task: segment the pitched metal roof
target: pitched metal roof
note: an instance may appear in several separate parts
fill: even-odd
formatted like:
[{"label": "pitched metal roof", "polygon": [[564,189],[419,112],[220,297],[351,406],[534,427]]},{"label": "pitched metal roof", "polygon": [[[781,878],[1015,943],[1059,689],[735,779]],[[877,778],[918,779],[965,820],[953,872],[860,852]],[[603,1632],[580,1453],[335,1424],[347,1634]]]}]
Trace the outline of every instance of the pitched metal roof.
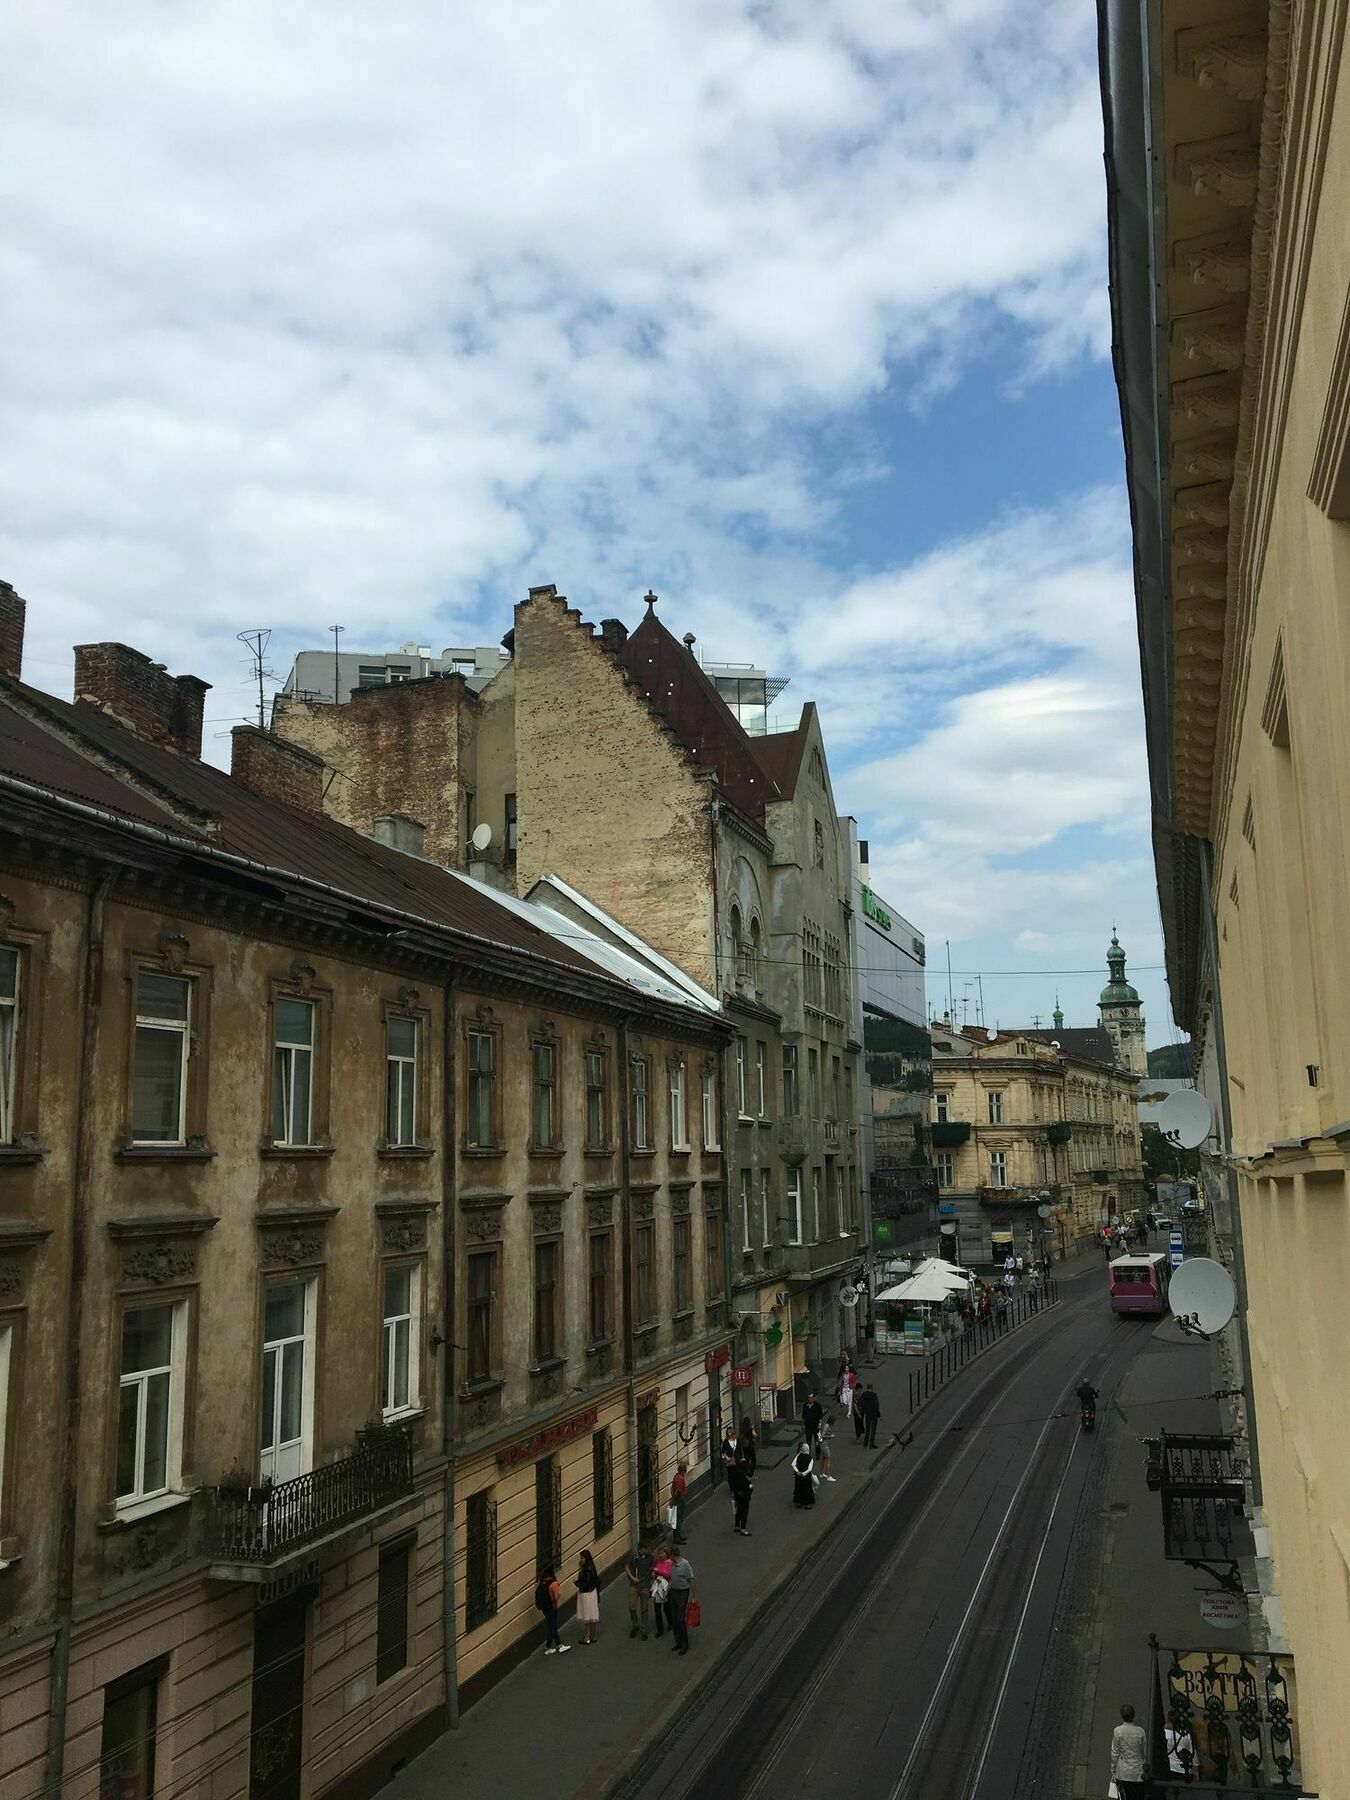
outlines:
[{"label": "pitched metal roof", "polygon": [[751,740],[756,757],[768,778],[785,798],[790,798],[795,792],[810,732],[810,726],[816,710],[813,702],[806,702],[797,725],[789,731],[767,734]]}]

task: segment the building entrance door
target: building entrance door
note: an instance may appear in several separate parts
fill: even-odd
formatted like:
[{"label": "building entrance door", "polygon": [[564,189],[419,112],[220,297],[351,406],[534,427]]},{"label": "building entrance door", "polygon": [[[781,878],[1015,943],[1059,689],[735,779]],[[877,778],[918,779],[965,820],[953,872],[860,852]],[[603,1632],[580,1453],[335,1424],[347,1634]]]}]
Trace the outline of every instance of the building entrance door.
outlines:
[{"label": "building entrance door", "polygon": [[301,1789],[306,1634],[309,1594],[297,1594],[259,1609],[255,1616],[252,1695],[250,1771],[250,1800],[299,1800]]},{"label": "building entrance door", "polygon": [[639,1406],[637,1413],[637,1464],[640,1526],[644,1535],[661,1529],[663,1522],[662,1490],[660,1464],[658,1404],[654,1401]]}]

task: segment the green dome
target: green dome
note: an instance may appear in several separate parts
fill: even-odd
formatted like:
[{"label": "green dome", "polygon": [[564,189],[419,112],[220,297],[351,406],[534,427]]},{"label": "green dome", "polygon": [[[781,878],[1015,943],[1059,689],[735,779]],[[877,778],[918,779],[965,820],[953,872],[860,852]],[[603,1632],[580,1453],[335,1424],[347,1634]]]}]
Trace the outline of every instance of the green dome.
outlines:
[{"label": "green dome", "polygon": [[1107,960],[1111,979],[1101,992],[1099,1006],[1127,1004],[1140,1005],[1140,999],[1136,989],[1125,980],[1126,955],[1114,931],[1107,955]]}]

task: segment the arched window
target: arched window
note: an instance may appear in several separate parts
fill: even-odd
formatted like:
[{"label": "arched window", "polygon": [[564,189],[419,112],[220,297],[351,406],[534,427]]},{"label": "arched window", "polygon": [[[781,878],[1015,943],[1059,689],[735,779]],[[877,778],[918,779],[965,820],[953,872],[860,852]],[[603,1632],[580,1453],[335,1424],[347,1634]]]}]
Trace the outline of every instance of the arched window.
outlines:
[{"label": "arched window", "polygon": [[759,976],[761,937],[760,925],[758,919],[751,919],[750,934],[745,975],[752,986],[758,986]]},{"label": "arched window", "polygon": [[740,978],[743,954],[742,927],[742,918],[739,908],[733,904],[730,909],[729,918],[732,958],[731,974],[733,983]]}]

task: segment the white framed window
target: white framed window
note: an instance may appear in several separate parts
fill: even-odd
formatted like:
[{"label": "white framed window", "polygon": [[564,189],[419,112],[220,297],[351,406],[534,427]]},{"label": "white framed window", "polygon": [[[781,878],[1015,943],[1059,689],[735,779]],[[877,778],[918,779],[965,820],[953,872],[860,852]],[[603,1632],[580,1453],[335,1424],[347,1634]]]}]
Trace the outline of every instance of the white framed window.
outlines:
[{"label": "white framed window", "polygon": [[416,1018],[392,1014],[386,1021],[386,1143],[393,1147],[415,1145],[417,1132],[418,1066],[418,1026]]},{"label": "white framed window", "polygon": [[669,1071],[671,1136],[671,1146],[673,1150],[684,1151],[690,1149],[688,1127],[685,1065],[682,1059],[671,1063]]},{"label": "white framed window", "polygon": [[769,1169],[765,1168],[760,1170],[760,1199],[762,1246],[766,1250],[771,1249],[773,1238],[773,1222],[771,1199],[771,1175]]},{"label": "white framed window", "polygon": [[813,1242],[819,1242],[821,1238],[822,1171],[818,1167],[812,1169],[811,1180]]},{"label": "white framed window", "polygon": [[936,1164],[937,1182],[940,1189],[951,1188],[954,1184],[954,1156],[952,1152],[941,1151],[936,1154]]},{"label": "white framed window", "polygon": [[947,1092],[936,1092],[934,1096],[936,1122],[943,1123],[950,1122],[950,1113],[951,1095]]},{"label": "white framed window", "polygon": [[743,1035],[738,1035],[736,1041],[736,1071],[738,1116],[743,1119],[749,1118],[748,1104],[749,1100],[748,1087],[748,1041]]},{"label": "white framed window", "polygon": [[414,1263],[386,1265],[383,1275],[383,1328],[380,1405],[383,1417],[388,1419],[416,1411],[420,1404],[419,1356],[421,1297],[421,1265]]},{"label": "white framed window", "polygon": [[185,977],[170,976],[143,969],[136,976],[136,1016],[133,1057],[131,1137],[135,1144],[184,1144],[191,1019],[191,981]]},{"label": "white framed window", "polygon": [[743,1168],[740,1172],[740,1196],[741,1236],[742,1250],[749,1252],[752,1247],[751,1214],[752,1172]]},{"label": "white framed window", "polygon": [[280,995],[275,999],[272,1141],[279,1146],[306,1146],[312,1142],[313,1091],[313,1062],[316,1010],[313,1002]]},{"label": "white framed window", "polygon": [[765,1118],[767,1114],[767,1047],[763,1041],[757,1041],[755,1062],[756,1082],[756,1113],[759,1118]]},{"label": "white framed window", "polygon": [[632,1094],[632,1148],[639,1151],[645,1151],[651,1148],[649,1124],[649,1091],[648,1087],[649,1063],[645,1057],[634,1057],[631,1062]]},{"label": "white framed window", "polygon": [[848,1189],[843,1165],[836,1163],[834,1167],[835,1195],[835,1215],[839,1236],[844,1237],[849,1235],[851,1227],[848,1204]]},{"label": "white framed window", "polygon": [[702,1140],[704,1150],[714,1151],[720,1148],[720,1136],[718,1117],[716,1071],[710,1069],[703,1071],[701,1089],[702,1115]]},{"label": "white framed window", "polygon": [[20,995],[20,952],[12,946],[0,946],[0,1142],[11,1143],[15,1134],[14,1118],[15,1074],[17,1055]]},{"label": "white framed window", "polygon": [[791,1245],[801,1245],[803,1240],[802,1195],[802,1181],[800,1168],[794,1166],[787,1169],[786,1186],[788,1222],[788,1240]]},{"label": "white framed window", "polygon": [[115,1500],[119,1511],[174,1491],[181,1479],[182,1399],[186,1306],[185,1301],[130,1307],[123,1312],[120,1352]]},{"label": "white framed window", "polygon": [[1005,1151],[994,1151],[989,1153],[989,1183],[992,1188],[1006,1188],[1008,1184],[1007,1179],[1007,1156]]},{"label": "white framed window", "polygon": [[287,1481],[311,1468],[313,1420],[316,1285],[313,1279],[270,1286],[264,1292],[264,1321],[261,1387],[260,1475],[262,1480]]},{"label": "white framed window", "polygon": [[1004,1098],[1003,1091],[998,1089],[990,1089],[987,1094],[988,1122],[994,1125],[1002,1125],[1004,1118]]}]

